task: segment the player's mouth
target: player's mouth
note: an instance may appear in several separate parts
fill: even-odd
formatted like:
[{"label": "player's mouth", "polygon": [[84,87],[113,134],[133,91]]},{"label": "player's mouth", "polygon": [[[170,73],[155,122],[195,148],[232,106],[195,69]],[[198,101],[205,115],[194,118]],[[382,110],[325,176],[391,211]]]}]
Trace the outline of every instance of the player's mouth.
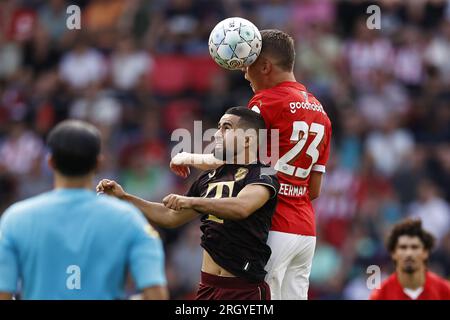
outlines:
[{"label": "player's mouth", "polygon": [[415,264],[415,260],[411,258],[407,258],[404,260],[404,264],[408,266],[413,266]]}]

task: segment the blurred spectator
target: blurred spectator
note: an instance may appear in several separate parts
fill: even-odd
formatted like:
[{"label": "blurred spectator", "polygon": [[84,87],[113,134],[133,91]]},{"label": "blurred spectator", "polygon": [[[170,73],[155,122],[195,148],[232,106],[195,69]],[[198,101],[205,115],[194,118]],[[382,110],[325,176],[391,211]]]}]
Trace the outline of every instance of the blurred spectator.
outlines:
[{"label": "blurred spectator", "polygon": [[22,55],[20,48],[16,43],[7,41],[4,36],[0,32],[0,79],[5,79],[10,77],[15,74],[21,65]]},{"label": "blurred spectator", "polygon": [[114,84],[118,89],[129,90],[136,86],[140,78],[148,74],[151,70],[153,62],[149,54],[144,51],[140,51],[136,49],[133,38],[128,36],[124,36],[119,39],[116,52],[113,54],[111,64],[111,70]]},{"label": "blurred spectator", "polygon": [[93,0],[88,2],[88,5],[85,7],[83,19],[85,19],[86,26],[89,30],[93,32],[102,31],[106,29],[110,29],[112,31],[117,25],[126,4],[126,1],[116,0]]},{"label": "blurred spectator", "polygon": [[392,47],[390,39],[381,37],[378,35],[376,30],[371,30],[366,27],[366,18],[361,18],[356,25],[354,38],[351,38],[346,44],[344,48],[344,57],[352,78],[354,85],[358,87],[365,88],[370,87],[371,84],[370,79],[371,73],[376,70],[382,70],[392,64]]},{"label": "blurred spectator", "polygon": [[425,58],[428,64],[433,66],[440,70],[446,83],[450,83],[450,62],[448,58],[448,53],[450,50],[450,20],[442,22],[441,32],[433,37],[429,45],[426,49],[425,54]]},{"label": "blurred spectator", "polygon": [[410,216],[414,218],[420,218],[424,229],[433,234],[439,243],[450,230],[450,207],[440,195],[436,185],[430,181],[424,180],[418,186],[418,199],[411,204],[409,210]]},{"label": "blurred spectator", "polygon": [[50,0],[47,5],[42,8],[39,12],[39,21],[42,25],[44,30],[49,33],[50,37],[54,42],[60,39],[67,30],[66,23],[68,16],[66,10],[68,5],[65,0]]},{"label": "blurred spectator", "polygon": [[9,133],[0,146],[0,168],[18,176],[32,175],[33,171],[39,170],[39,166],[41,158],[43,155],[43,143],[33,131],[27,129],[25,123],[21,121],[17,121],[10,124],[10,128]]},{"label": "blurred spectator", "polygon": [[386,119],[382,129],[384,131],[373,131],[368,137],[366,143],[366,147],[368,154],[374,161],[375,168],[383,175],[390,176],[402,166],[411,155],[414,149],[414,141],[412,135],[405,130],[397,127],[397,119],[392,116],[390,118]]},{"label": "blurred spectator", "polygon": [[93,48],[89,47],[87,40],[84,35],[80,35],[75,41],[74,48],[63,56],[60,65],[60,73],[61,79],[69,84],[73,89],[83,89],[102,80],[106,74],[106,67],[104,59],[100,53]]}]

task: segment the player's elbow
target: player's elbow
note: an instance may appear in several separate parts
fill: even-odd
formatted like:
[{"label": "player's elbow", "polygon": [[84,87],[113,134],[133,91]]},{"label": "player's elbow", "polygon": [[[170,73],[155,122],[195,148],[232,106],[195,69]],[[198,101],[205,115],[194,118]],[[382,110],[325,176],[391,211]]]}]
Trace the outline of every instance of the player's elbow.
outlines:
[{"label": "player's elbow", "polygon": [[11,300],[13,299],[13,295],[11,293],[5,292],[0,292],[0,300]]},{"label": "player's elbow", "polygon": [[316,190],[318,191],[313,191],[309,193],[309,197],[311,201],[317,199],[320,195],[320,190]]},{"label": "player's elbow", "polygon": [[236,220],[242,220],[247,218],[253,213],[253,209],[247,205],[243,203],[238,203],[234,211],[234,215]]},{"label": "player's elbow", "polygon": [[174,229],[179,227],[184,224],[182,222],[175,219],[171,220],[165,221],[164,225],[161,225],[161,227],[168,229]]},{"label": "player's elbow", "polygon": [[170,229],[175,229],[180,227],[185,224],[182,222],[174,222],[170,224],[165,228]]}]

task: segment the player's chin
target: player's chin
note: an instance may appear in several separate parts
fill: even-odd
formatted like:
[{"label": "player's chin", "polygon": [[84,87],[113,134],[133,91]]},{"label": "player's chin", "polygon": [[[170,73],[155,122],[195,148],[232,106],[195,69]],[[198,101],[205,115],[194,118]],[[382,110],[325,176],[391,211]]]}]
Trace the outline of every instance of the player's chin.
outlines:
[{"label": "player's chin", "polygon": [[222,144],[216,144],[214,148],[214,152],[213,153],[215,158],[219,159],[220,160],[224,160],[225,158],[225,151]]}]

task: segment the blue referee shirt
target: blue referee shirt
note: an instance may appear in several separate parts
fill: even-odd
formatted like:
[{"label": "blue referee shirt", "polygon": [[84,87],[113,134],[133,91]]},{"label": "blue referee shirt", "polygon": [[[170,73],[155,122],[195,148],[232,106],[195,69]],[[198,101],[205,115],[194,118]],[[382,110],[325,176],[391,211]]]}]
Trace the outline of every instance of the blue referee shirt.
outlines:
[{"label": "blue referee shirt", "polygon": [[106,195],[98,196],[88,189],[57,189],[12,205],[2,216],[0,222],[0,292],[16,293],[20,279],[23,299],[120,299],[125,298],[124,290],[127,272],[130,271],[138,289],[166,284],[164,269],[164,255],[161,241],[157,233],[148,223],[139,210],[127,203]]}]

